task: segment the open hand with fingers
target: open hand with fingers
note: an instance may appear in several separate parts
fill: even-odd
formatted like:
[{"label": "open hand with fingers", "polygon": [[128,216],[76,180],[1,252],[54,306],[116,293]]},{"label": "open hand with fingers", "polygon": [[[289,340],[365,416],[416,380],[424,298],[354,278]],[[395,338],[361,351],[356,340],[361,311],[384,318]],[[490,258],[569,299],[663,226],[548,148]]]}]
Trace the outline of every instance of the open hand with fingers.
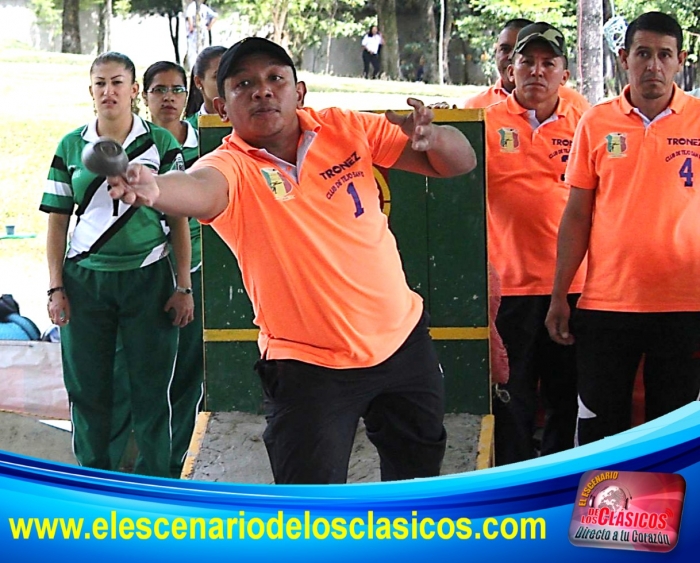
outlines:
[{"label": "open hand with fingers", "polygon": [[423,102],[415,98],[408,98],[407,103],[414,109],[410,114],[402,115],[390,110],[385,113],[386,117],[390,122],[400,126],[402,130],[411,140],[411,145],[413,150],[422,152],[430,150],[433,146],[433,141],[435,132],[433,123],[434,115],[433,110],[424,105]]}]

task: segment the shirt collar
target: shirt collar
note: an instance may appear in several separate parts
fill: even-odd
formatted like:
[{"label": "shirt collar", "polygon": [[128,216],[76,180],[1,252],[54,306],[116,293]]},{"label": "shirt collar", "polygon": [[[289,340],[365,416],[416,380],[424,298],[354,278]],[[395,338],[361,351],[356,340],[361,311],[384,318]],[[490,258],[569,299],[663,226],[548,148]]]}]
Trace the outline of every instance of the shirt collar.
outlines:
[{"label": "shirt collar", "polygon": [[[525,108],[518,102],[515,95],[509,95],[506,99],[506,106],[509,113],[514,114],[528,114],[532,111]],[[570,104],[562,104],[562,97],[559,97],[556,108],[552,115],[542,123],[545,123],[551,120],[555,120],[554,118],[564,117],[569,109]]]},{"label": "shirt collar", "polygon": [[[301,143],[307,132],[316,133],[321,130],[321,124],[317,121],[308,108],[305,108],[296,110],[301,130],[299,140]],[[259,152],[263,150],[252,146],[242,139],[234,131],[224,139],[224,144],[230,144],[242,151],[251,154]]]},{"label": "shirt collar", "polygon": [[[688,95],[678,88],[674,82],[673,87],[673,93],[671,101],[667,107],[667,109],[674,113],[681,113],[687,102]],[[621,108],[624,113],[629,115],[636,109],[629,100],[630,85],[624,86],[624,88],[620,96],[619,96]]]},{"label": "shirt collar", "polygon": [[197,148],[199,144],[197,130],[193,127],[191,123],[187,121],[183,121],[182,123],[185,123],[187,128],[187,133],[186,138],[183,144],[183,148]]},{"label": "shirt collar", "polygon": [[[133,120],[131,129],[124,142],[122,147],[127,147],[134,139],[148,131],[148,129],[145,123],[139,116],[132,114]],[[97,118],[94,118],[85,128],[82,133],[82,138],[87,142],[94,142],[98,140],[100,136],[97,132]]]}]

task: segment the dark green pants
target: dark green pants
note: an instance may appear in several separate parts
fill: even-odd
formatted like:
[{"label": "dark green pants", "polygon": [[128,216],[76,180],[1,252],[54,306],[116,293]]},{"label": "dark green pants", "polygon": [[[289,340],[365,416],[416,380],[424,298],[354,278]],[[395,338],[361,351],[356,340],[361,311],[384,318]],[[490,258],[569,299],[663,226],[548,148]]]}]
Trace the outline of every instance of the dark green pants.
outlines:
[{"label": "dark green pants", "polygon": [[[61,330],[61,339],[64,379],[69,398],[73,428],[73,446],[76,457],[81,465],[103,469],[113,469],[109,453],[109,443],[115,432],[113,427],[115,356],[117,332],[121,332],[129,380],[131,417],[136,441],[141,454],[134,470],[142,475],[170,476],[171,438],[169,388],[173,375],[179,330],[172,325],[162,307],[173,292],[172,272],[168,260],[161,260],[151,265],[135,270],[108,272],[89,270],[69,261],[64,265],[64,284],[71,308],[70,322]],[[117,375],[123,377],[123,369]]]},{"label": "dark green pants", "polygon": [[[177,359],[174,376],[170,388],[170,397],[172,408],[172,451],[170,476],[176,479],[180,477],[184,460],[188,450],[196,419],[203,396],[203,332],[201,270],[192,273],[192,285],[195,307],[194,320],[180,331]],[[128,439],[131,431],[129,404],[127,400],[129,395],[127,369],[123,347],[118,338],[115,366],[115,389],[113,419],[113,432],[110,444],[110,456],[113,470],[118,470],[128,443]]]},{"label": "dark green pants", "polygon": [[180,330],[178,353],[174,377],[171,386],[170,393],[172,408],[172,443],[171,476],[179,479],[194,427],[196,419],[203,396],[204,363],[203,356],[203,323],[201,269],[191,274],[195,308],[193,321]]}]

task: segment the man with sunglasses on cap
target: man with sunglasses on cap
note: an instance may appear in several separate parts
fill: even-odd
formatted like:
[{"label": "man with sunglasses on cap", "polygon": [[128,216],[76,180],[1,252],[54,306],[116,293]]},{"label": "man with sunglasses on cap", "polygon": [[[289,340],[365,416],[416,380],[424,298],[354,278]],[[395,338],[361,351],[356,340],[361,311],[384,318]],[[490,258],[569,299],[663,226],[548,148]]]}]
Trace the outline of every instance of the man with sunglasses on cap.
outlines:
[{"label": "man with sunglasses on cap", "polygon": [[267,426],[264,437],[276,483],[345,483],[357,423],[363,417],[369,438],[380,452],[382,481],[438,476],[445,448],[443,377],[428,331],[429,320],[420,297],[408,287],[396,244],[378,204],[373,164],[438,177],[451,177],[469,172],[477,164],[474,152],[466,138],[455,128],[432,124],[433,112],[418,100],[410,99],[411,113],[379,115],[331,108],[323,111],[296,108],[303,94],[291,59],[281,46],[261,38],[246,38],[226,51],[218,65],[216,111],[233,125],[233,132],[218,149],[202,158],[186,173],[155,177],[139,166],[130,168],[126,178],[110,178],[112,197],[172,213],[197,217],[214,228],[236,255],[260,331],[261,360],[256,364],[265,395]]},{"label": "man with sunglasses on cap", "polygon": [[[540,451],[544,455],[573,447],[577,408],[575,358],[573,349],[552,342],[544,325],[554,278],[557,230],[569,194],[563,177],[576,126],[583,112],[579,107],[560,95],[560,88],[569,78],[566,48],[563,34],[548,23],[538,22],[523,27],[518,34],[513,56],[506,72],[515,86],[512,95],[486,109],[487,173],[488,196],[487,203],[489,260],[501,277],[502,299],[495,323],[506,347],[510,369],[509,379],[494,399],[496,464],[501,465],[529,459],[536,455],[533,434],[540,396],[545,410],[545,420]],[[584,271],[579,269],[570,290],[569,303],[574,306],[582,286]]]}]

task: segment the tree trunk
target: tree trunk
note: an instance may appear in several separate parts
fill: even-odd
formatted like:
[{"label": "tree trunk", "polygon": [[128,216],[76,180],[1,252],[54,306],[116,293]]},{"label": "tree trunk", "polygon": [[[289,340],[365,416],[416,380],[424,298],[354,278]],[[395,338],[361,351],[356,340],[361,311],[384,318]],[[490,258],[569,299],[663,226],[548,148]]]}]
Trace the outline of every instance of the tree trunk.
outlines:
[{"label": "tree trunk", "polygon": [[444,22],[442,32],[443,50],[440,63],[442,65],[443,79],[443,83],[451,84],[452,82],[449,70],[449,49],[451,44],[452,32],[452,28],[454,20],[453,7],[454,0],[444,0],[444,10],[445,8]]},{"label": "tree trunk", "polygon": [[62,47],[61,52],[66,53],[81,54],[81,48],[79,14],[79,0],[63,0],[62,38]]},{"label": "tree trunk", "polygon": [[395,0],[378,0],[376,4],[378,27],[384,41],[381,51],[381,60],[382,70],[389,79],[396,80],[400,78],[399,55],[398,28],[396,14],[396,4]]},{"label": "tree trunk", "polygon": [[578,0],[579,43],[578,48],[579,74],[579,82],[581,86],[581,92],[593,105],[603,98],[604,91],[603,36],[602,30],[603,20],[603,0]]},{"label": "tree trunk", "polygon": [[100,7],[97,45],[98,53],[103,53],[110,50],[111,40],[111,29],[112,7],[112,0],[104,0]]},{"label": "tree trunk", "polygon": [[179,49],[179,29],[180,19],[178,13],[168,13],[169,21],[169,25],[170,35],[171,41],[173,45],[175,57],[176,64],[181,64],[181,59]]},{"label": "tree trunk", "polygon": [[274,5],[272,12],[273,34],[272,40],[276,43],[284,46],[283,44],[286,21],[289,11],[290,0],[277,0]]},{"label": "tree trunk", "polygon": [[425,47],[425,68],[424,81],[427,83],[434,83],[438,81],[439,74],[438,70],[437,39],[436,25],[433,0],[420,0],[419,14],[423,13],[422,24],[422,41]]}]

